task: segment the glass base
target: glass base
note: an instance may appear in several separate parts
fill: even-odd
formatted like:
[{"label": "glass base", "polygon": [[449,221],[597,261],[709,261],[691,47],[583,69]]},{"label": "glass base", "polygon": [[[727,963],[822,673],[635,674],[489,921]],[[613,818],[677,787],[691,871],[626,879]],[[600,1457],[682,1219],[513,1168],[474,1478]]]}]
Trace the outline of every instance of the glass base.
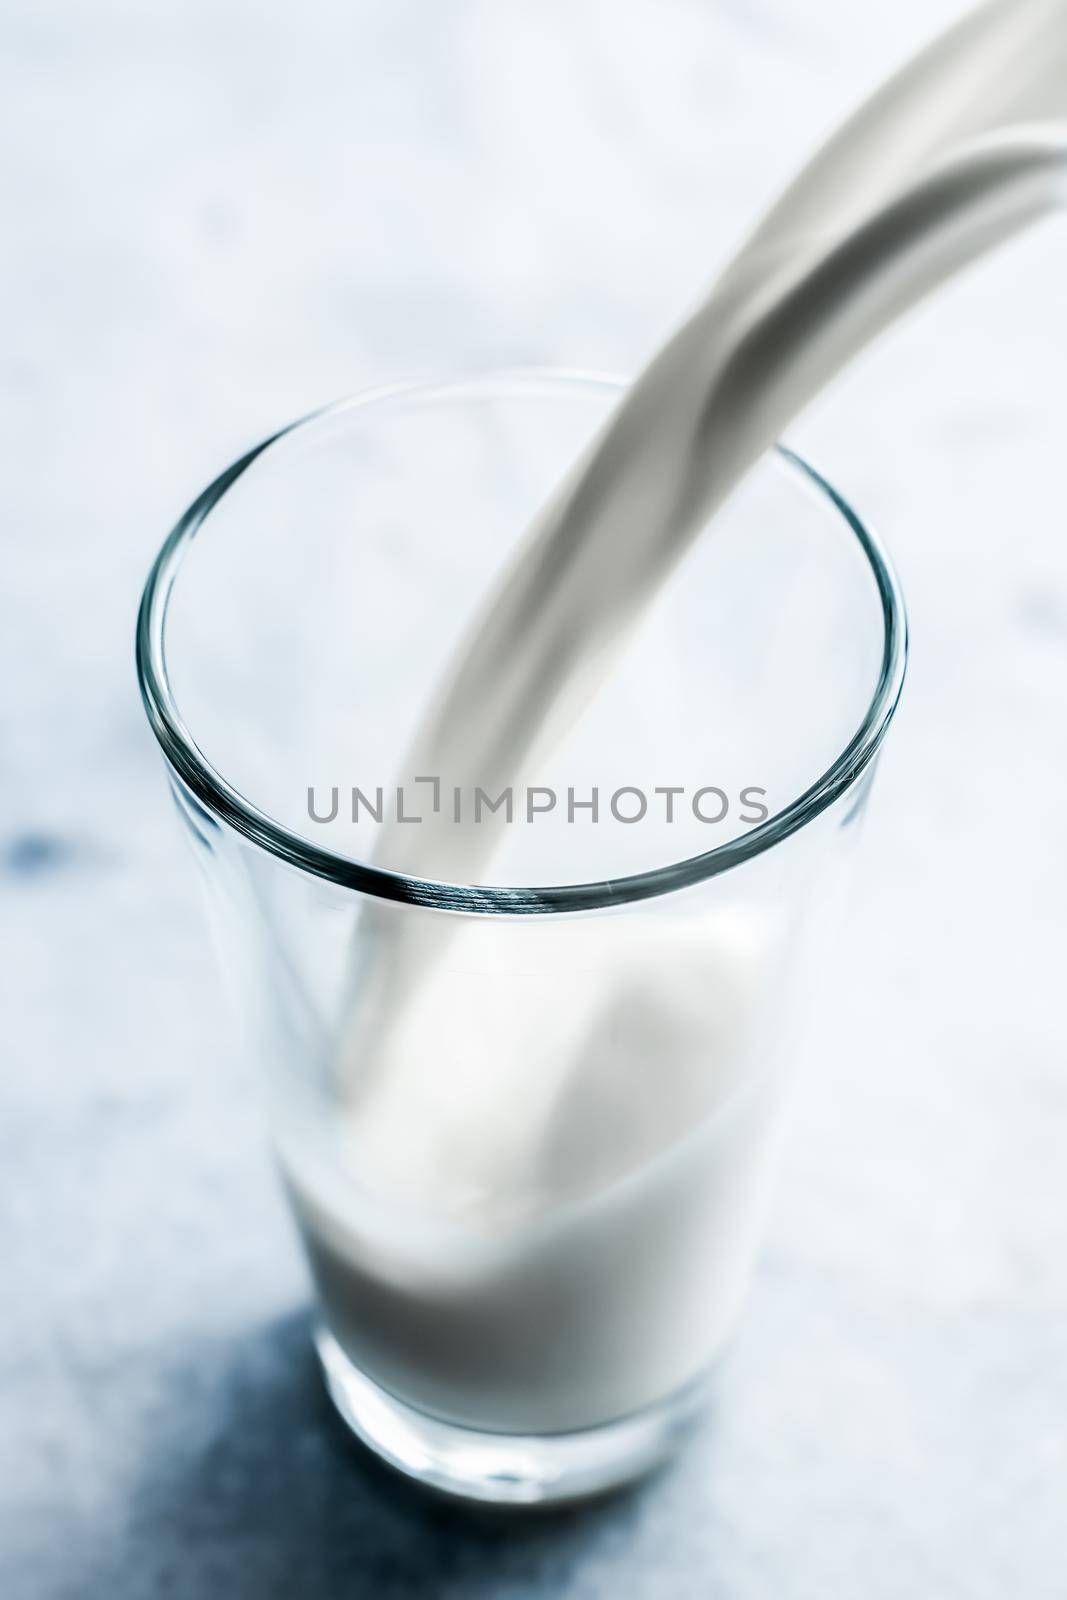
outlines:
[{"label": "glass base", "polygon": [[470,1501],[501,1505],[546,1505],[566,1503],[619,1487],[646,1474],[670,1456],[695,1423],[707,1389],[703,1378],[655,1407],[607,1425],[570,1433],[522,1436],[478,1431],[443,1422],[403,1403],[365,1376],[350,1360],[327,1329],[320,1325],[315,1331],[315,1343],[331,1399],[350,1430],[384,1462],[427,1488]]}]

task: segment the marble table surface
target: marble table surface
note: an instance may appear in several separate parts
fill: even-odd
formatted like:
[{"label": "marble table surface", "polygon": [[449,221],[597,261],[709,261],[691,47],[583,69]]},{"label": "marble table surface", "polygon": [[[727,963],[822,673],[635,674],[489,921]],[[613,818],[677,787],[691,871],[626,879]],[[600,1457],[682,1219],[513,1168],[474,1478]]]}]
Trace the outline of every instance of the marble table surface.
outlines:
[{"label": "marble table surface", "polygon": [[850,495],[893,547],[910,599],[915,645],[907,700],[883,762],[857,872],[860,890],[804,1075],[769,1237],[741,1331],[721,1367],[708,1426],[676,1465],[639,1491],[583,1512],[524,1520],[465,1515],[424,1501],[372,1466],[332,1422],[308,1351],[306,1276],[270,1170],[252,1073],[239,1054],[132,673],[132,619],[146,566],[177,511],[243,446],[319,401],[394,375],[530,361],[635,371],[812,143],[954,7],[942,0],[860,8],[847,0],[546,0],[538,6],[420,0],[155,0],[8,0],[0,20],[4,494],[0,632],[0,926],[4,1072],[0,1084],[0,1196],[5,1284],[0,1331],[0,1593],[8,1600],[284,1597],[824,1600],[828,1597],[1049,1600],[1067,1594],[1067,844],[1067,549],[1063,541],[1067,235],[1051,225],[991,261],[884,339],[791,434]]}]

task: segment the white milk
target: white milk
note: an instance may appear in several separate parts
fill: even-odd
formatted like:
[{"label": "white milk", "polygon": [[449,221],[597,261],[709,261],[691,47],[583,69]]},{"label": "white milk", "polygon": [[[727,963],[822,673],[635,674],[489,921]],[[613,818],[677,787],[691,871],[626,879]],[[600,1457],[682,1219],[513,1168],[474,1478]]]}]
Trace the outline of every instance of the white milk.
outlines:
[{"label": "white milk", "polygon": [[[340,1066],[347,1103],[342,1159],[295,1142],[282,1153],[332,1329],[355,1363],[402,1399],[444,1418],[487,1429],[560,1431],[611,1420],[668,1395],[697,1376],[730,1325],[757,1230],[776,1113],[777,1049],[769,1023],[779,998],[783,929],[724,914],[675,925],[673,915],[574,919],[529,931],[519,958],[516,925],[462,924],[425,914],[421,931],[371,905],[357,934],[361,965]],[[831,141],[771,213],[701,307],[653,361],[540,518],[471,634],[414,745],[408,770],[494,791],[528,773],[588,697],[690,540],[804,404],[876,333],[963,266],[1062,202],[1067,164],[1067,45],[1066,0],[1001,0],[974,13],[897,76]],[[389,865],[433,877],[477,882],[493,834],[486,828],[421,828],[390,842]]]},{"label": "white milk", "polygon": [[462,927],[418,987],[376,1066],[373,1092],[353,1106],[344,1135],[353,1180],[345,1184],[327,1152],[302,1143],[289,1116],[282,1155],[331,1330],[360,1368],[406,1401],[448,1420],[492,1431],[558,1431],[598,1424],[668,1397],[700,1375],[739,1303],[764,1204],[778,1095],[781,926],[737,911],[680,918],[572,918],[550,931],[533,920],[502,929],[490,919]]}]

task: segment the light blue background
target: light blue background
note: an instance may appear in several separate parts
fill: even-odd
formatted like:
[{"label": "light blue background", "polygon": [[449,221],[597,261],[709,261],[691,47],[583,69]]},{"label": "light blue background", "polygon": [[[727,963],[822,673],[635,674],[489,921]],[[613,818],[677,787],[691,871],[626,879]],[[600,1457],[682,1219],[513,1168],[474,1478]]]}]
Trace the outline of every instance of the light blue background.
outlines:
[{"label": "light blue background", "polygon": [[879,777],[859,871],[861,890],[806,1074],[764,1261],[704,1436],[669,1473],[636,1494],[580,1515],[513,1525],[428,1506],[366,1464],[329,1417],[306,1345],[304,1272],[271,1173],[249,1068],[238,1060],[192,881],[132,681],[132,626],[138,590],[155,548],[181,508],[217,470],[270,428],[339,393],[407,373],[535,360],[635,371],[815,141],[954,7],[939,0],[859,7],[851,0],[581,0],[269,4],[224,0],[6,0],[2,34],[3,543],[0,666],[2,1089],[0,1173],[5,1291],[0,1330],[0,1588],[7,1600],[233,1596],[750,1600],[1059,1598],[1067,1587],[1067,1097],[1064,937],[1067,926],[1067,546],[1063,543],[1067,228],[1050,226],[990,263],[884,340],[791,434],[886,536],[902,569],[916,631],[911,683]]}]

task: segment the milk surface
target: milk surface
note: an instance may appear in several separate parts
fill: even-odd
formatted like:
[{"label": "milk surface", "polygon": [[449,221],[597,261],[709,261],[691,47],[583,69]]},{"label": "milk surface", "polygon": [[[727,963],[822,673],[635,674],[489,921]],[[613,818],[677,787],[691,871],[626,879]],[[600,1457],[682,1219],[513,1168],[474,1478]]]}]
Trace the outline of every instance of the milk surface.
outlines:
[{"label": "milk surface", "polygon": [[[342,1088],[342,1154],[291,1137],[281,1152],[331,1328],[357,1366],[408,1402],[457,1423],[493,1430],[556,1431],[591,1426],[637,1410],[696,1379],[731,1323],[758,1228],[777,1119],[780,1039],[773,1037],[787,930],[734,910],[685,919],[634,912],[580,920],[521,939],[510,922],[395,917],[368,903],[357,932],[352,1002],[336,1068]],[[415,739],[406,771],[494,791],[531,771],[609,670],[630,629],[699,529],[807,401],[878,331],[965,265],[1063,202],[1067,155],[1067,5],[1061,0],[1000,0],[973,13],[890,82],[815,159],[748,242],[704,303],[651,363],[541,516],[474,627]],[[442,824],[390,839],[388,865],[424,876],[478,882],[494,830]]]}]

